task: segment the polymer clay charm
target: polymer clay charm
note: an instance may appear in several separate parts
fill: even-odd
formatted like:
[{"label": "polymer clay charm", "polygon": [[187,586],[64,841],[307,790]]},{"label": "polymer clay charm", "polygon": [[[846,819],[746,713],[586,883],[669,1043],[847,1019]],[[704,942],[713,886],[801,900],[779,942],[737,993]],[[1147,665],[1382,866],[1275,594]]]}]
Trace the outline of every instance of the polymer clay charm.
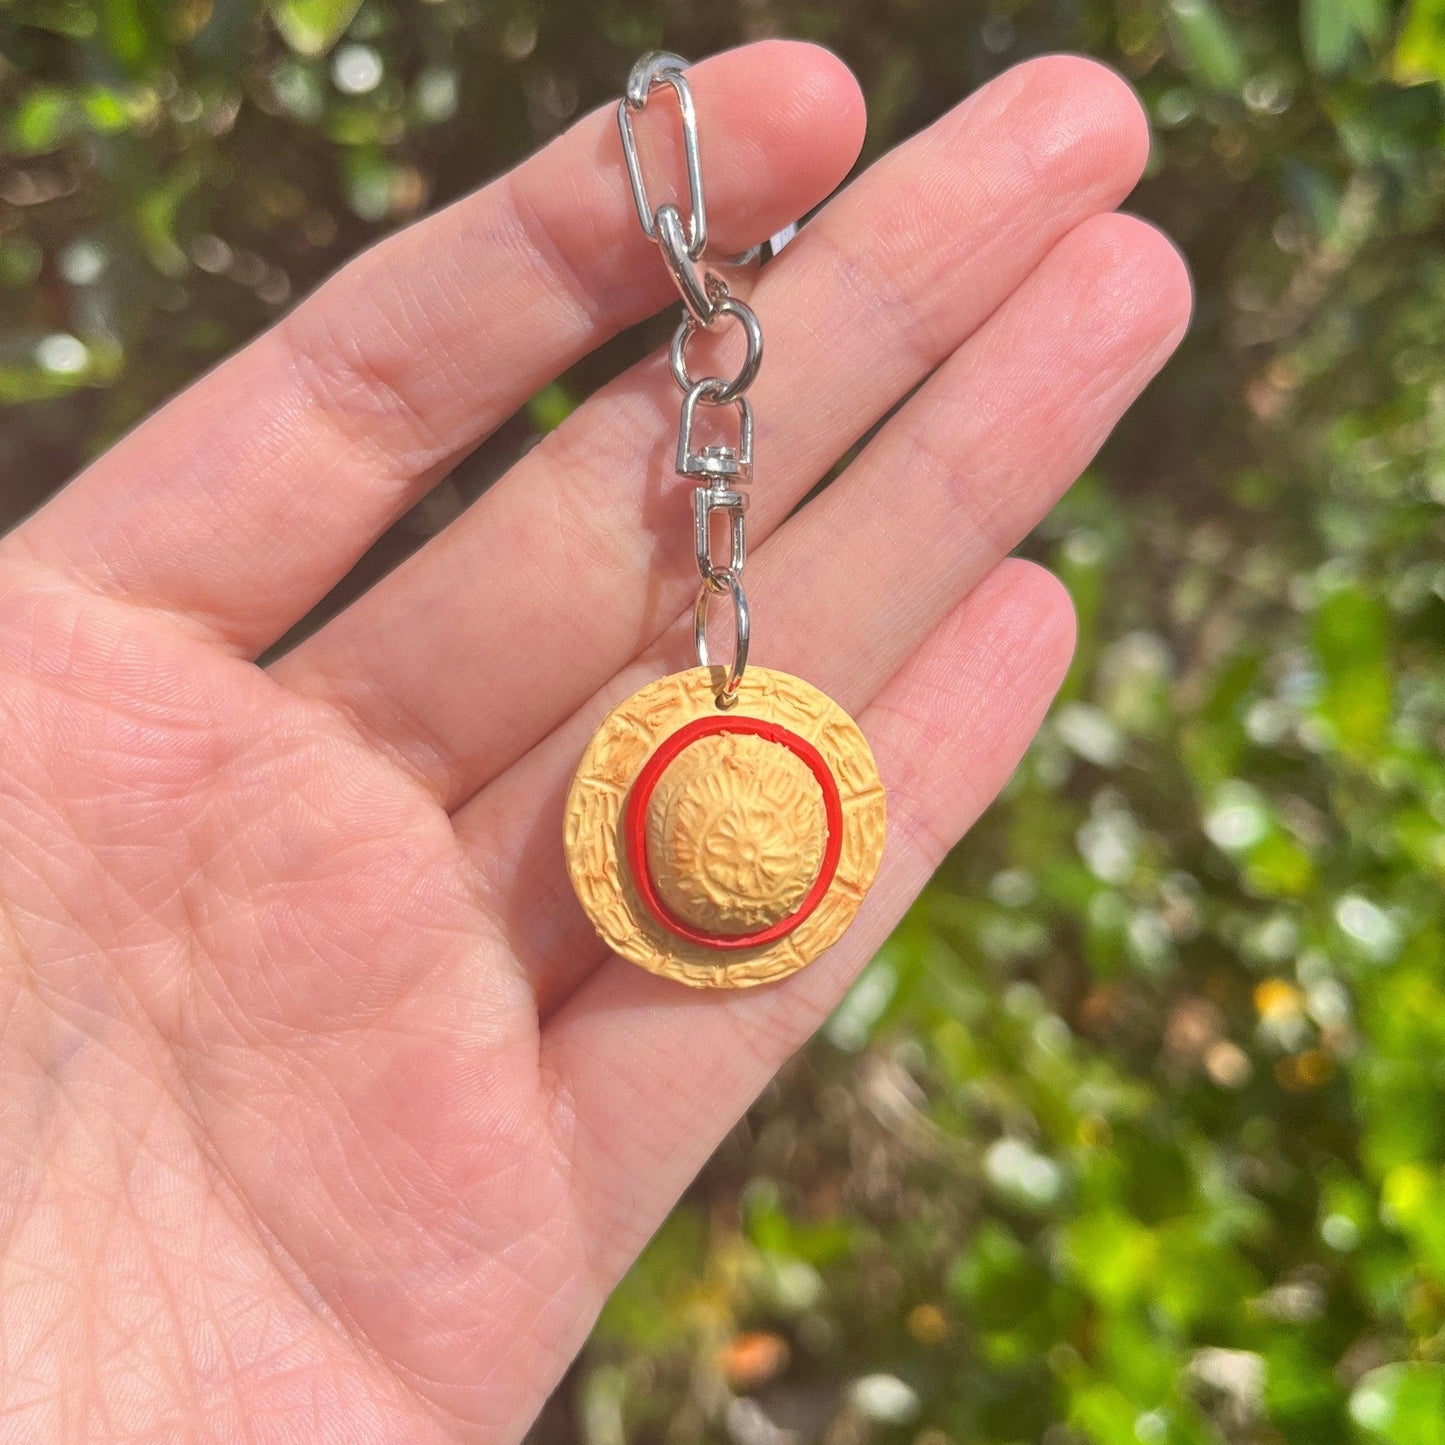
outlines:
[{"label": "polymer clay charm", "polygon": [[740,681],[734,707],[717,707],[717,676],[707,667],[662,677],[626,699],[606,717],[586,748],[567,800],[564,838],[571,881],[593,923],[610,948],[649,970],[695,986],[742,987],[778,979],[799,969],[839,939],[852,920],[877,870],[885,835],[885,797],[871,753],[855,722],[822,692],[788,674],[750,666]]},{"label": "polymer clay charm", "polygon": [[[753,417],[746,393],[762,362],[762,331],[755,313],[706,265],[706,224],[694,107],[681,59],[655,53],[635,66],[617,114],[633,197],[643,230],[659,247],[686,309],[671,346],[671,371],[683,395],[676,462],[678,475],[692,481],[695,554],[702,583],[692,621],[698,667],[651,682],[618,705],[602,722],[584,752],[566,802],[564,840],[570,879],[597,932],[614,951],[653,972],[696,987],[742,988],[791,975],[837,941],[852,921],[877,870],[885,838],[885,796],[871,752],[857,724],[825,694],[795,676],[747,665],[751,626],[744,587],[746,488],[752,481]],[[650,207],[632,122],[659,86],[674,92],[681,115],[691,217],[685,222],[676,205]],[[736,376],[692,378],[685,359],[689,338],[731,320],[742,328],[747,351]],[[734,652],[727,667],[712,665],[707,642],[708,611],[713,599],[731,604]],[[738,445],[694,446],[693,435],[700,408],[735,410]],[[720,564],[713,556],[712,528],[718,518],[727,525],[728,559]]]}]

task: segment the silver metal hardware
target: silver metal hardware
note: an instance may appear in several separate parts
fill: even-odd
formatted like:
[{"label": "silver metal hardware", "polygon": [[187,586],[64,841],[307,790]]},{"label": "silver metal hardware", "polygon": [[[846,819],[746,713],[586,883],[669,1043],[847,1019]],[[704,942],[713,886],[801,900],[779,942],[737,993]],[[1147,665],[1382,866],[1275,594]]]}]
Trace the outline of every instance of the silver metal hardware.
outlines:
[{"label": "silver metal hardware", "polygon": [[671,275],[693,321],[704,327],[712,325],[718,314],[718,304],[727,294],[726,284],[713,273],[705,270],[688,254],[686,233],[680,213],[674,205],[665,204],[656,212],[655,223],[658,243]]},{"label": "silver metal hardware", "polygon": [[763,242],[753,245],[743,252],[731,256],[715,258],[719,265],[736,268],[746,267],[755,261],[773,259],[797,235],[800,228],[798,221],[786,225]]},{"label": "silver metal hardware", "polygon": [[713,667],[706,635],[710,599],[715,595],[729,594],[734,618],[734,646],[732,658],[717,696],[718,706],[726,708],[735,703],[738,688],[745,669],[750,639],[750,617],[745,593],[737,573],[729,569],[721,569],[715,574],[716,581],[704,581],[695,604],[693,620],[694,644],[698,665],[707,668]]},{"label": "silver metal hardware", "polygon": [[670,87],[676,97],[680,112],[688,194],[691,213],[687,229],[687,254],[695,261],[701,259],[707,244],[706,214],[702,180],[696,115],[691,89],[683,73],[686,64],[680,57],[664,52],[655,52],[643,57],[634,67],[628,79],[625,96],[619,103],[617,117],[633,199],[641,227],[649,239],[657,239],[656,213],[649,200],[634,131],[634,113],[642,112],[656,86]]},{"label": "silver metal hardware", "polygon": [[[763,351],[762,331],[756,315],[747,304],[731,296],[726,296],[715,305],[716,319],[730,315],[744,327],[746,343],[745,357],[736,376],[711,397],[712,404],[721,405],[737,400],[753,383],[761,366]],[[669,357],[672,374],[680,389],[689,393],[695,384],[687,369],[686,360],[686,346],[691,337],[703,328],[686,315],[675,332],[670,346]]]},{"label": "silver metal hardware", "polygon": [[[753,411],[745,394],[756,379],[762,362],[763,334],[757,316],[748,305],[732,296],[724,279],[705,263],[708,232],[696,113],[684,59],[670,53],[656,52],[641,57],[630,74],[616,114],[632,197],[643,233],[657,245],[686,310],[669,349],[670,368],[683,397],[676,456],[677,474],[697,480],[693,497],[695,557],[702,584],[693,613],[694,646],[699,667],[712,667],[706,635],[711,598],[727,594],[733,615],[734,647],[717,694],[719,708],[733,706],[746,664],[750,639],[750,614],[741,578],[746,559],[746,492],[740,489],[753,479]],[[651,204],[636,139],[634,121],[660,86],[673,90],[680,117],[689,216],[675,203]],[[714,331],[726,317],[742,325],[746,350],[735,377],[706,376],[694,381],[687,368],[687,343],[697,331]],[[693,436],[698,406],[737,408],[738,438],[736,446],[719,443],[695,446]],[[717,266],[740,266],[781,249],[798,229],[794,224],[739,256],[712,258]],[[712,553],[712,520],[721,513],[728,526],[728,563],[717,566]]]},{"label": "silver metal hardware", "polygon": [[625,100],[635,109],[641,109],[645,104],[651,90],[665,72],[682,73],[687,69],[688,61],[675,53],[658,50],[645,53],[633,64],[624,88]]},{"label": "silver metal hardware", "polygon": [[719,378],[706,378],[688,389],[682,405],[676,461],[678,475],[704,478],[709,480],[724,479],[746,484],[752,480],[754,423],[751,405],[745,396],[739,396],[733,404],[739,413],[739,438],[737,447],[714,444],[695,449],[692,440],[697,408],[700,403],[715,406],[723,405],[717,398],[724,385]]},{"label": "silver metal hardware", "polygon": [[[746,558],[745,515],[747,504],[746,494],[734,489],[719,486],[695,488],[694,496],[695,555],[699,574],[706,585],[716,592],[724,572],[740,577]],[[729,561],[725,567],[717,567],[711,558],[711,519],[716,512],[726,516],[729,523]]]}]

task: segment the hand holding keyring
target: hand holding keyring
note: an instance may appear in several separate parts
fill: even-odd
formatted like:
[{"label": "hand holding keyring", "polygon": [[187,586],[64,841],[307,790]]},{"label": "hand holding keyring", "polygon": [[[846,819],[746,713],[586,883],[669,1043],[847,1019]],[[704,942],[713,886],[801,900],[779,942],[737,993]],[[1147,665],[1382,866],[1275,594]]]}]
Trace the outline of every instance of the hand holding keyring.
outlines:
[{"label": "hand holding keyring", "polygon": [[[752,384],[759,477],[734,566],[732,526],[704,552],[716,576],[746,574],[773,673],[748,662],[729,708],[724,668],[689,668],[701,555],[682,490],[734,477],[695,437],[685,481],[670,475],[680,395],[664,348],[601,389],[414,557],[280,657],[259,663],[440,475],[578,358],[674,299],[669,263],[704,231],[695,209],[657,245],[640,231],[613,106],[592,115],[513,172],[362,255],[272,329],[131,433],[0,544],[0,960],[1,1143],[0,1408],[16,1440],[516,1441],[583,1341],[601,1302],[727,1129],[829,1010],[1020,756],[1069,660],[1072,619],[1058,583],[1006,555],[1074,477],[1182,332],[1189,293],[1175,253],[1142,223],[1112,214],[1145,163],[1144,119],[1122,81],[1088,61],[1055,57],[1018,68],[861,174],[759,272],[745,303],[765,326],[769,359]],[[849,854],[850,823],[878,806],[857,742],[865,733],[889,795],[890,845],[848,931],[793,978],[731,994],[697,994],[613,954],[573,898],[558,824],[570,775],[603,723],[614,818],[667,736],[687,743],[635,795],[652,895],[676,922],[736,939],[797,923],[774,943],[712,950],[734,962],[821,928],[868,870]],[[690,67],[709,247],[737,254],[819,204],[851,168],[863,136],[862,98],[840,62],[811,46],[770,41]],[[742,410],[712,391],[693,400],[742,458]],[[694,866],[699,812],[734,829],[733,845]],[[734,774],[763,780],[764,819],[711,787]],[[661,127],[657,175],[687,176],[680,137]],[[625,697],[649,699],[641,730],[603,722]],[[825,492],[805,498],[866,435],[867,443]]]}]

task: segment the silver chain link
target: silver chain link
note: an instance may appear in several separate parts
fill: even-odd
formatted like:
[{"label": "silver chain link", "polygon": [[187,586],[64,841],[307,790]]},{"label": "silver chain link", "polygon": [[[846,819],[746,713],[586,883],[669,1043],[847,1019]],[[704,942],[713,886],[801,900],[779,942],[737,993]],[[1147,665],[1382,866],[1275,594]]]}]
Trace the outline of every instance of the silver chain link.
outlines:
[{"label": "silver chain link", "polygon": [[[671,341],[670,362],[673,377],[683,394],[676,462],[678,475],[695,480],[693,500],[695,551],[701,585],[694,612],[694,640],[698,666],[712,667],[706,633],[711,600],[728,599],[734,621],[734,649],[716,698],[721,708],[734,705],[746,664],[750,639],[749,608],[741,579],[746,557],[745,517],[753,464],[753,412],[746,396],[762,362],[763,340],[759,319],[746,303],[731,295],[725,280],[706,264],[708,232],[696,113],[683,59],[670,53],[656,52],[643,56],[631,70],[617,116],[633,200],[643,233],[657,245],[684,305],[684,315]],[[651,206],[633,124],[659,88],[673,92],[680,116],[689,216],[673,203]],[[745,356],[734,378],[707,376],[695,380],[687,369],[687,344],[700,331],[713,332],[729,320],[741,326]],[[738,420],[738,443],[695,446],[692,437],[699,408],[735,408]],[[712,525],[716,515],[726,519],[728,530],[728,561],[719,566],[712,552]],[[762,248],[754,248],[740,257],[718,258],[720,266],[747,264]],[[792,234],[790,227],[773,243],[777,247]]]}]

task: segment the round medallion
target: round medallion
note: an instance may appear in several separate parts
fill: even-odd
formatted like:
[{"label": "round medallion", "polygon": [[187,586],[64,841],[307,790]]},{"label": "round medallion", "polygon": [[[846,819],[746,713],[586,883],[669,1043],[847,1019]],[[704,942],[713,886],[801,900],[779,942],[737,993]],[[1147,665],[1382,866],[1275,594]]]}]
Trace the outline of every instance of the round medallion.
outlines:
[{"label": "round medallion", "polygon": [[717,709],[713,673],[704,667],[662,678],[629,697],[604,719],[585,751],[567,800],[564,841],[571,880],[586,911],[608,946],[649,970],[698,987],[743,987],[787,976],[836,942],[851,921],[877,869],[885,833],[885,800],[871,752],[855,723],[826,694],[787,674],[749,667],[734,708]]}]

